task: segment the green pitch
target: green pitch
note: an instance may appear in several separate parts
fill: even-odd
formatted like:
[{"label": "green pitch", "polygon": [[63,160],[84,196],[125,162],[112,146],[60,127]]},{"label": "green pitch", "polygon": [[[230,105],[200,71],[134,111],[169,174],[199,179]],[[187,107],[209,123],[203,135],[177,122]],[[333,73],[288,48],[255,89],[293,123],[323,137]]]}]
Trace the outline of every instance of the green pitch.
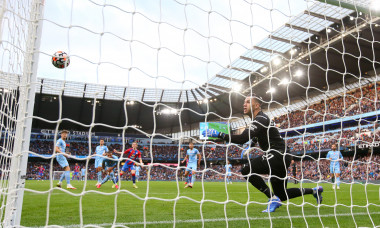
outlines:
[{"label": "green pitch", "polygon": [[[256,190],[252,186],[248,186],[249,192],[248,196],[246,183],[234,183],[228,186],[221,182],[205,182],[203,192],[201,182],[196,182],[193,189],[184,189],[183,181],[179,183],[178,188],[176,182],[150,182],[147,189],[147,182],[138,182],[139,189],[133,189],[130,181],[122,183],[121,189],[127,191],[115,195],[116,190],[111,188],[111,182],[106,183],[100,190],[96,189],[94,180],[87,182],[86,193],[81,195],[84,189],[83,182],[73,180],[72,184],[79,189],[70,191],[74,196],[56,188],[51,191],[48,224],[52,224],[74,227],[80,223],[80,201],[82,205],[83,224],[96,224],[102,227],[110,227],[115,218],[117,224],[132,227],[143,227],[144,215],[143,211],[145,206],[147,227],[173,227],[174,211],[176,222],[176,227],[202,227],[201,211],[206,227],[226,227],[226,217],[228,217],[228,227],[248,227],[247,213],[251,227],[280,227],[319,227],[323,226],[330,227],[348,227],[371,227],[380,225],[379,186],[354,184],[350,193],[350,185],[342,184],[341,189],[335,193],[329,184],[324,184],[323,205],[317,210],[315,198],[311,195],[291,200],[289,205],[284,205],[269,217],[267,213],[261,213],[266,207],[266,199],[264,195]],[[48,194],[39,194],[28,191],[25,192],[21,225],[27,226],[44,226],[46,221]],[[26,188],[38,191],[48,191],[50,187],[50,181],[27,181]],[[314,184],[304,184],[304,187],[314,187]],[[247,207],[239,204],[246,204],[249,198],[250,203]],[[179,188],[178,202],[173,201],[177,196]],[[289,184],[290,188],[301,185]],[[149,198],[144,205],[145,196]],[[356,205],[351,211],[350,205]],[[227,204],[223,204],[226,200],[230,200]],[[114,211],[116,202],[117,213]]]}]

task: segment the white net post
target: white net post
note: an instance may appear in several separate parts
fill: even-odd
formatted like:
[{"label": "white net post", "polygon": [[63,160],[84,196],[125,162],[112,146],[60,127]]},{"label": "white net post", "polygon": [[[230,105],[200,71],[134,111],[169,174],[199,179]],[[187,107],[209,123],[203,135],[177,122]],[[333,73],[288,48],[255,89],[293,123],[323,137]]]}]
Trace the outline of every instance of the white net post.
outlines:
[{"label": "white net post", "polygon": [[[44,0],[23,1],[21,0],[16,3],[5,3],[5,10],[9,4],[14,4],[23,7],[23,10],[31,10],[26,12],[26,18],[16,18],[10,30],[13,29],[23,34],[17,34],[17,36],[26,35],[23,53],[23,64],[18,87],[19,91],[17,115],[15,138],[10,166],[7,199],[3,223],[3,227],[14,227],[20,225],[26,174],[27,165],[33,113],[35,97],[36,81],[36,77],[38,62],[38,53],[41,37],[42,26],[43,10]],[[19,23],[27,23],[26,31],[16,27]]]}]

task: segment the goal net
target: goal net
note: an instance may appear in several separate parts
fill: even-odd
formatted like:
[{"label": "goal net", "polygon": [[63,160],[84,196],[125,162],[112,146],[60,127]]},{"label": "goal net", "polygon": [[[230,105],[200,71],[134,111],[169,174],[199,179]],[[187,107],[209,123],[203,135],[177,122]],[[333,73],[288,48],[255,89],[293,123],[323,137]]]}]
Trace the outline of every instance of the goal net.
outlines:
[{"label": "goal net", "polygon": [[[217,1],[177,0],[155,1],[88,0],[74,1],[6,0],[0,2],[0,166],[1,222],[3,227],[51,227],[216,226],[221,227],[282,226],[375,227],[380,225],[380,131],[379,127],[380,89],[378,70],[380,66],[380,2],[376,0],[317,0],[264,1],[252,0]],[[70,61],[60,69],[51,65],[53,53],[67,52]],[[64,128],[69,132],[66,139],[60,134]],[[192,150],[192,146],[199,151],[199,155]]]}]

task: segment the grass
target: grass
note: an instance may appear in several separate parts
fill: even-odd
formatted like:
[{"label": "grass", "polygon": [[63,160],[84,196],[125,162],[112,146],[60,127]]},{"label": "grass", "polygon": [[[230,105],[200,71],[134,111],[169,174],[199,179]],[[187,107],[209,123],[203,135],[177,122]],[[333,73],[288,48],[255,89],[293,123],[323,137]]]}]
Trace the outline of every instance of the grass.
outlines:
[{"label": "grass", "polygon": [[[70,190],[75,196],[68,193],[64,190],[55,188],[50,191],[49,214],[47,218],[48,193],[41,194],[29,191],[48,191],[50,187],[50,181],[26,181],[26,188],[30,190],[25,192],[24,198],[21,224],[25,226],[44,226],[48,218],[48,224],[78,227],[81,222],[80,217],[80,202],[82,202],[82,224],[97,224],[103,227],[110,227],[115,219],[117,224],[121,224],[129,227],[143,227],[144,215],[144,207],[148,227],[173,227],[174,211],[176,222],[176,227],[201,227],[203,218],[205,227],[226,227],[227,223],[225,217],[229,218],[228,227],[248,227],[246,212],[250,218],[249,222],[251,227],[307,227],[339,227],[371,227],[380,225],[380,215],[379,186],[370,184],[366,186],[359,184],[351,185],[341,184],[341,190],[333,191],[330,184],[321,184],[325,188],[323,204],[318,208],[314,197],[309,195],[290,200],[290,204],[284,205],[270,215],[261,212],[266,206],[266,197],[251,186],[248,186],[249,196],[246,183],[241,182],[226,186],[223,182],[204,182],[203,191],[201,182],[196,182],[193,189],[184,189],[183,182],[164,182],[148,182],[138,182],[139,189],[133,189],[131,182],[122,182],[122,191],[115,195],[116,190],[111,188],[111,182],[104,184],[101,189],[96,189],[94,181],[88,181],[86,187],[82,181],[71,181],[78,190]],[[316,184],[303,184],[304,187],[314,187]],[[288,187],[299,187],[300,185],[289,184]],[[249,199],[250,204],[245,206]]]}]

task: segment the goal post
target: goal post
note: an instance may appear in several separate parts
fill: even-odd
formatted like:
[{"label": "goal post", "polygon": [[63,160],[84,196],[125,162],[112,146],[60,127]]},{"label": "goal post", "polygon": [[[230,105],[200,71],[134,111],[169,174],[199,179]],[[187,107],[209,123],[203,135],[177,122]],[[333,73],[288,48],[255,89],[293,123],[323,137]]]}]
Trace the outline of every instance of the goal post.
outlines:
[{"label": "goal post", "polygon": [[[10,162],[9,171],[8,188],[4,218],[2,222],[3,227],[14,227],[20,225],[26,174],[29,147],[32,123],[36,89],[38,60],[39,56],[39,49],[41,38],[43,12],[44,0],[32,0],[29,5],[23,6],[30,10],[30,11],[14,19],[13,26],[18,26],[17,22],[26,23],[21,21],[25,20],[27,24],[27,29],[26,34],[16,34],[16,36],[26,36],[23,53],[23,61],[22,71],[19,78],[18,91],[17,107],[12,110],[17,112],[17,118],[15,122],[14,144],[12,150],[7,152],[12,156]],[[15,31],[25,32],[25,31],[14,27]],[[5,1],[4,9],[7,5],[12,3]],[[25,2],[21,0],[17,3],[22,4]],[[8,75],[8,77],[14,77],[15,75]]]}]

